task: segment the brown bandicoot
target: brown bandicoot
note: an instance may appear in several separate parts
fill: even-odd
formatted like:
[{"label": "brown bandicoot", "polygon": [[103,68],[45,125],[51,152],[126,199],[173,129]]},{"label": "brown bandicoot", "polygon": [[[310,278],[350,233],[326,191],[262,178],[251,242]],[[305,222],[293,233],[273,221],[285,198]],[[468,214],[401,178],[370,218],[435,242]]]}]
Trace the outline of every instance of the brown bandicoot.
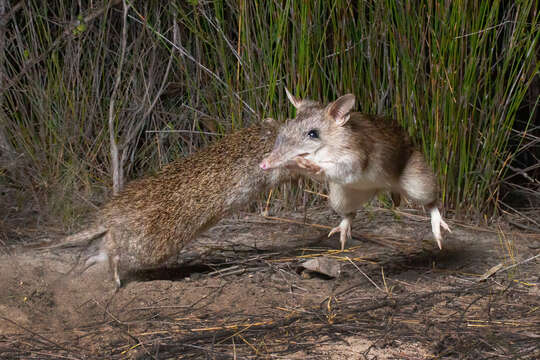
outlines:
[{"label": "brown bandicoot", "polygon": [[394,121],[390,119],[365,115],[357,112],[351,112],[355,103],[355,96],[351,94],[344,95],[326,106],[312,100],[300,99],[294,96],[286,89],[288,98],[297,111],[296,119],[289,120],[280,128],[273,151],[260,163],[260,167],[265,170],[284,168],[301,170],[303,174],[319,180],[328,180],[330,206],[343,217],[341,223],[330,231],[329,236],[339,231],[342,251],[347,239],[351,237],[351,224],[359,208],[381,191],[390,191],[395,205],[399,205],[401,195],[426,207],[430,211],[432,229],[437,245],[442,249],[441,225],[445,230],[451,231],[438,210],[438,189],[436,177],[420,151],[415,148],[406,132]]},{"label": "brown bandicoot", "polygon": [[290,171],[282,168],[264,172],[258,165],[262,158],[270,152],[276,139],[278,125],[271,119],[267,119],[262,123],[240,130],[225,137],[197,153],[169,164],[156,175],[136,180],[126,185],[119,195],[112,198],[99,212],[93,227],[64,239],[58,247],[99,238],[98,251],[86,261],[85,269],[98,262],[108,261],[117,286],[121,287],[121,278],[127,273],[166,266],[180,251],[184,246],[232,211],[246,205],[262,192],[294,177]]}]

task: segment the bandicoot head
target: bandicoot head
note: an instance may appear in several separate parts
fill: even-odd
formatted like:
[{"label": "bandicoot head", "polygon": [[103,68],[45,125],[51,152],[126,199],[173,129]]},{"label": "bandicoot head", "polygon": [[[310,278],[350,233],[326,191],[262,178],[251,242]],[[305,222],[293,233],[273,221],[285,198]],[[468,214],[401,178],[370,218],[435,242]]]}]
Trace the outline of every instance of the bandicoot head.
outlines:
[{"label": "bandicoot head", "polygon": [[323,148],[328,152],[328,147],[339,142],[340,136],[348,132],[343,127],[349,119],[351,110],[354,106],[355,98],[354,94],[346,94],[326,106],[314,101],[298,99],[285,89],[289,100],[297,110],[296,119],[287,121],[280,129],[272,152],[260,163],[260,167],[265,170],[287,166],[293,166],[298,158],[314,158]]}]

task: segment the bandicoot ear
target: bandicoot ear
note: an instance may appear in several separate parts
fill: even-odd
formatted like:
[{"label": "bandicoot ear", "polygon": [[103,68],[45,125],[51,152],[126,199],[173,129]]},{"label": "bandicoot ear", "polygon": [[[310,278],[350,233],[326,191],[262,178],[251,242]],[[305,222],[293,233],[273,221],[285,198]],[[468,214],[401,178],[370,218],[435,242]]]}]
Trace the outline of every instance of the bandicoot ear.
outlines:
[{"label": "bandicoot ear", "polygon": [[301,106],[303,101],[300,99],[292,95],[288,89],[286,87],[285,89],[286,93],[289,100],[296,109],[299,109]]},{"label": "bandicoot ear", "polygon": [[338,126],[342,126],[349,120],[350,116],[350,112],[354,106],[355,102],[355,96],[352,94],[347,94],[340,97],[336,100],[328,105],[326,110],[329,117],[333,119]]}]

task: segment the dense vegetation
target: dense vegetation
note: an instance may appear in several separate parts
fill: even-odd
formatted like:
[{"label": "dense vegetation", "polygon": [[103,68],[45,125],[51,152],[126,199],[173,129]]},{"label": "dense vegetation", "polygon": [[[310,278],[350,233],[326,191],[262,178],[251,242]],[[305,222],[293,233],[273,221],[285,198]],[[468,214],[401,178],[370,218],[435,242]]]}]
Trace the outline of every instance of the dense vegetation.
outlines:
[{"label": "dense vegetation", "polygon": [[285,85],[299,96],[328,101],[349,91],[357,95],[358,111],[392,116],[405,126],[423,148],[441,180],[445,205],[461,213],[493,214],[502,207],[501,187],[511,181],[530,194],[538,194],[538,123],[534,123],[538,105],[539,14],[537,1],[375,1],[325,0],[303,1],[189,0],[163,1],[106,0],[89,2],[56,0],[8,2],[0,0],[2,13],[0,41],[1,71],[0,115],[1,185],[14,188],[41,203],[42,209],[68,220],[78,213],[79,204],[101,201],[95,195],[110,192],[115,166],[117,182],[152,171],[175,158],[191,153],[221,134],[271,115],[281,120],[294,115],[285,97]]}]

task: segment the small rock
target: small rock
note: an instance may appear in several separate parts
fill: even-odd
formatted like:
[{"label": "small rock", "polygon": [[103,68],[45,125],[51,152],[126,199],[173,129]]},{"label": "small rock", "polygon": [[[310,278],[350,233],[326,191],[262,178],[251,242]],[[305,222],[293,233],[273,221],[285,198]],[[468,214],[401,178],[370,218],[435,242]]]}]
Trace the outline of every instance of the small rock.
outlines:
[{"label": "small rock", "polygon": [[340,263],[336,259],[323,257],[320,257],[308,260],[300,265],[307,270],[318,273],[326,275],[330,277],[336,277],[340,274],[341,268]]}]

